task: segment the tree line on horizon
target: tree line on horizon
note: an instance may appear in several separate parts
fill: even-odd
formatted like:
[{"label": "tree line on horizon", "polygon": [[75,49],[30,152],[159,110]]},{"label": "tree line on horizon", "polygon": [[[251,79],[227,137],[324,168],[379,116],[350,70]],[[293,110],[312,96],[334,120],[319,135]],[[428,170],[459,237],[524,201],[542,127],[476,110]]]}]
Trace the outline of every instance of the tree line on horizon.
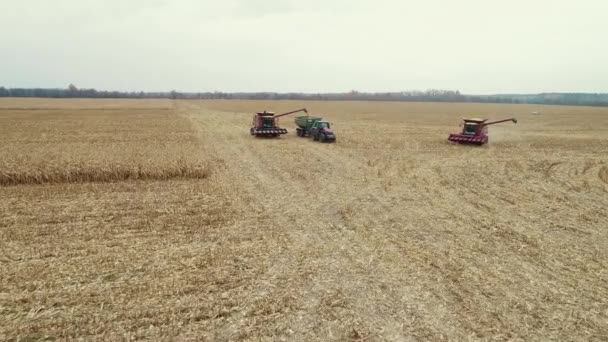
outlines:
[{"label": "tree line on horizon", "polygon": [[0,97],[29,97],[52,98],[119,98],[142,99],[225,99],[256,100],[308,100],[331,101],[380,101],[413,102],[459,102],[492,103],[533,104],[560,105],[602,106],[608,106],[608,93],[552,93],[530,94],[478,95],[469,95],[461,94],[460,91],[431,89],[424,91],[381,92],[360,92],[355,90],[344,93],[292,93],[258,92],[179,92],[174,90],[167,92],[131,92],[107,91],[92,89],[80,89],[71,83],[66,89],[53,88],[10,88],[0,87]]}]

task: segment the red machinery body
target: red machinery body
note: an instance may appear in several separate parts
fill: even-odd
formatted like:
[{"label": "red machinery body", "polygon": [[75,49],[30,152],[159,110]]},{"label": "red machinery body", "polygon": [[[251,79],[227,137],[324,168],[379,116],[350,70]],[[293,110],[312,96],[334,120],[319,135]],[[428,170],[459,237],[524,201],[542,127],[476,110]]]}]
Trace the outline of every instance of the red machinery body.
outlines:
[{"label": "red machinery body", "polygon": [[499,123],[510,121],[517,123],[517,119],[513,118],[486,123],[487,119],[464,119],[463,128],[461,133],[454,134],[450,134],[448,140],[452,142],[463,144],[468,144],[481,145],[485,144],[489,142],[488,128],[487,126]]},{"label": "red machinery body", "polygon": [[253,119],[252,126],[250,129],[250,134],[257,137],[277,137],[283,134],[287,134],[288,133],[287,129],[280,127],[278,117],[284,116],[300,112],[304,112],[308,113],[307,108],[297,110],[277,115],[273,112],[268,112],[266,111],[257,113],[253,115]]}]

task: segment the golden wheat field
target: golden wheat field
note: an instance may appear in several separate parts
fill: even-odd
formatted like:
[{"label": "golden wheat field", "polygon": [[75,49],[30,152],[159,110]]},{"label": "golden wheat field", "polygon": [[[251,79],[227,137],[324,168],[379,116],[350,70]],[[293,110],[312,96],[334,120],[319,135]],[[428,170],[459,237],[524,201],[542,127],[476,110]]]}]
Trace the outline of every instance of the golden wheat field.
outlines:
[{"label": "golden wheat field", "polygon": [[[0,340],[210,340],[303,341],[510,340],[608,340],[608,109],[519,105],[350,102],[1,99],[0,104]],[[285,117],[280,121],[291,133],[278,139],[255,139],[249,135],[250,113],[265,109],[280,112],[303,107],[333,122],[338,143],[322,144],[295,136],[293,118]],[[490,126],[490,144],[481,148],[448,144],[447,135],[458,130],[461,117],[470,115],[490,118],[517,117],[520,123]]]}]

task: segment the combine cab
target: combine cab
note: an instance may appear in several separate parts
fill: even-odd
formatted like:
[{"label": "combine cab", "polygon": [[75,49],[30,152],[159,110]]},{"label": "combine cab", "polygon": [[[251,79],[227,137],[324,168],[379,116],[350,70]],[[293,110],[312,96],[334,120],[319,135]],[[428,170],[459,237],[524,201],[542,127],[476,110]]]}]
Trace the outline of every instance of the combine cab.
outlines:
[{"label": "combine cab", "polygon": [[488,143],[489,139],[488,130],[487,126],[499,123],[510,121],[517,123],[517,121],[514,117],[509,119],[507,119],[486,123],[487,119],[464,119],[464,121],[462,133],[454,134],[450,134],[448,140],[452,142],[463,144],[467,144],[482,145]]},{"label": "combine cab", "polygon": [[282,116],[300,112],[304,112],[308,113],[307,109],[300,109],[298,110],[278,115],[274,113],[265,111],[254,114],[253,119],[252,126],[250,129],[250,134],[257,137],[277,137],[283,134],[287,134],[288,133],[287,129],[278,126],[278,118]]}]

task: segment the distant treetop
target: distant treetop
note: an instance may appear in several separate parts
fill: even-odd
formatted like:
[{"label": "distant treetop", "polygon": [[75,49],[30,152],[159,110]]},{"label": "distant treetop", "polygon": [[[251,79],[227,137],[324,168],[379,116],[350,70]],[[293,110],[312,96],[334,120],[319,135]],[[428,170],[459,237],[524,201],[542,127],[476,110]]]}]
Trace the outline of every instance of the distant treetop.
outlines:
[{"label": "distant treetop", "polygon": [[414,102],[470,102],[493,103],[516,103],[562,105],[608,106],[608,93],[552,93],[530,94],[480,95],[465,95],[457,90],[447,90],[431,89],[424,91],[414,90],[410,91],[373,93],[362,92],[354,90],[344,93],[287,93],[265,92],[236,92],[232,93],[220,92],[180,92],[173,90],[166,92],[135,92],[101,91],[94,89],[81,89],[70,83],[66,89],[46,88],[10,88],[0,87],[0,97],[31,97],[54,98],[155,98],[178,99],[232,99],[255,100],[304,100],[339,101],[391,101]]}]

